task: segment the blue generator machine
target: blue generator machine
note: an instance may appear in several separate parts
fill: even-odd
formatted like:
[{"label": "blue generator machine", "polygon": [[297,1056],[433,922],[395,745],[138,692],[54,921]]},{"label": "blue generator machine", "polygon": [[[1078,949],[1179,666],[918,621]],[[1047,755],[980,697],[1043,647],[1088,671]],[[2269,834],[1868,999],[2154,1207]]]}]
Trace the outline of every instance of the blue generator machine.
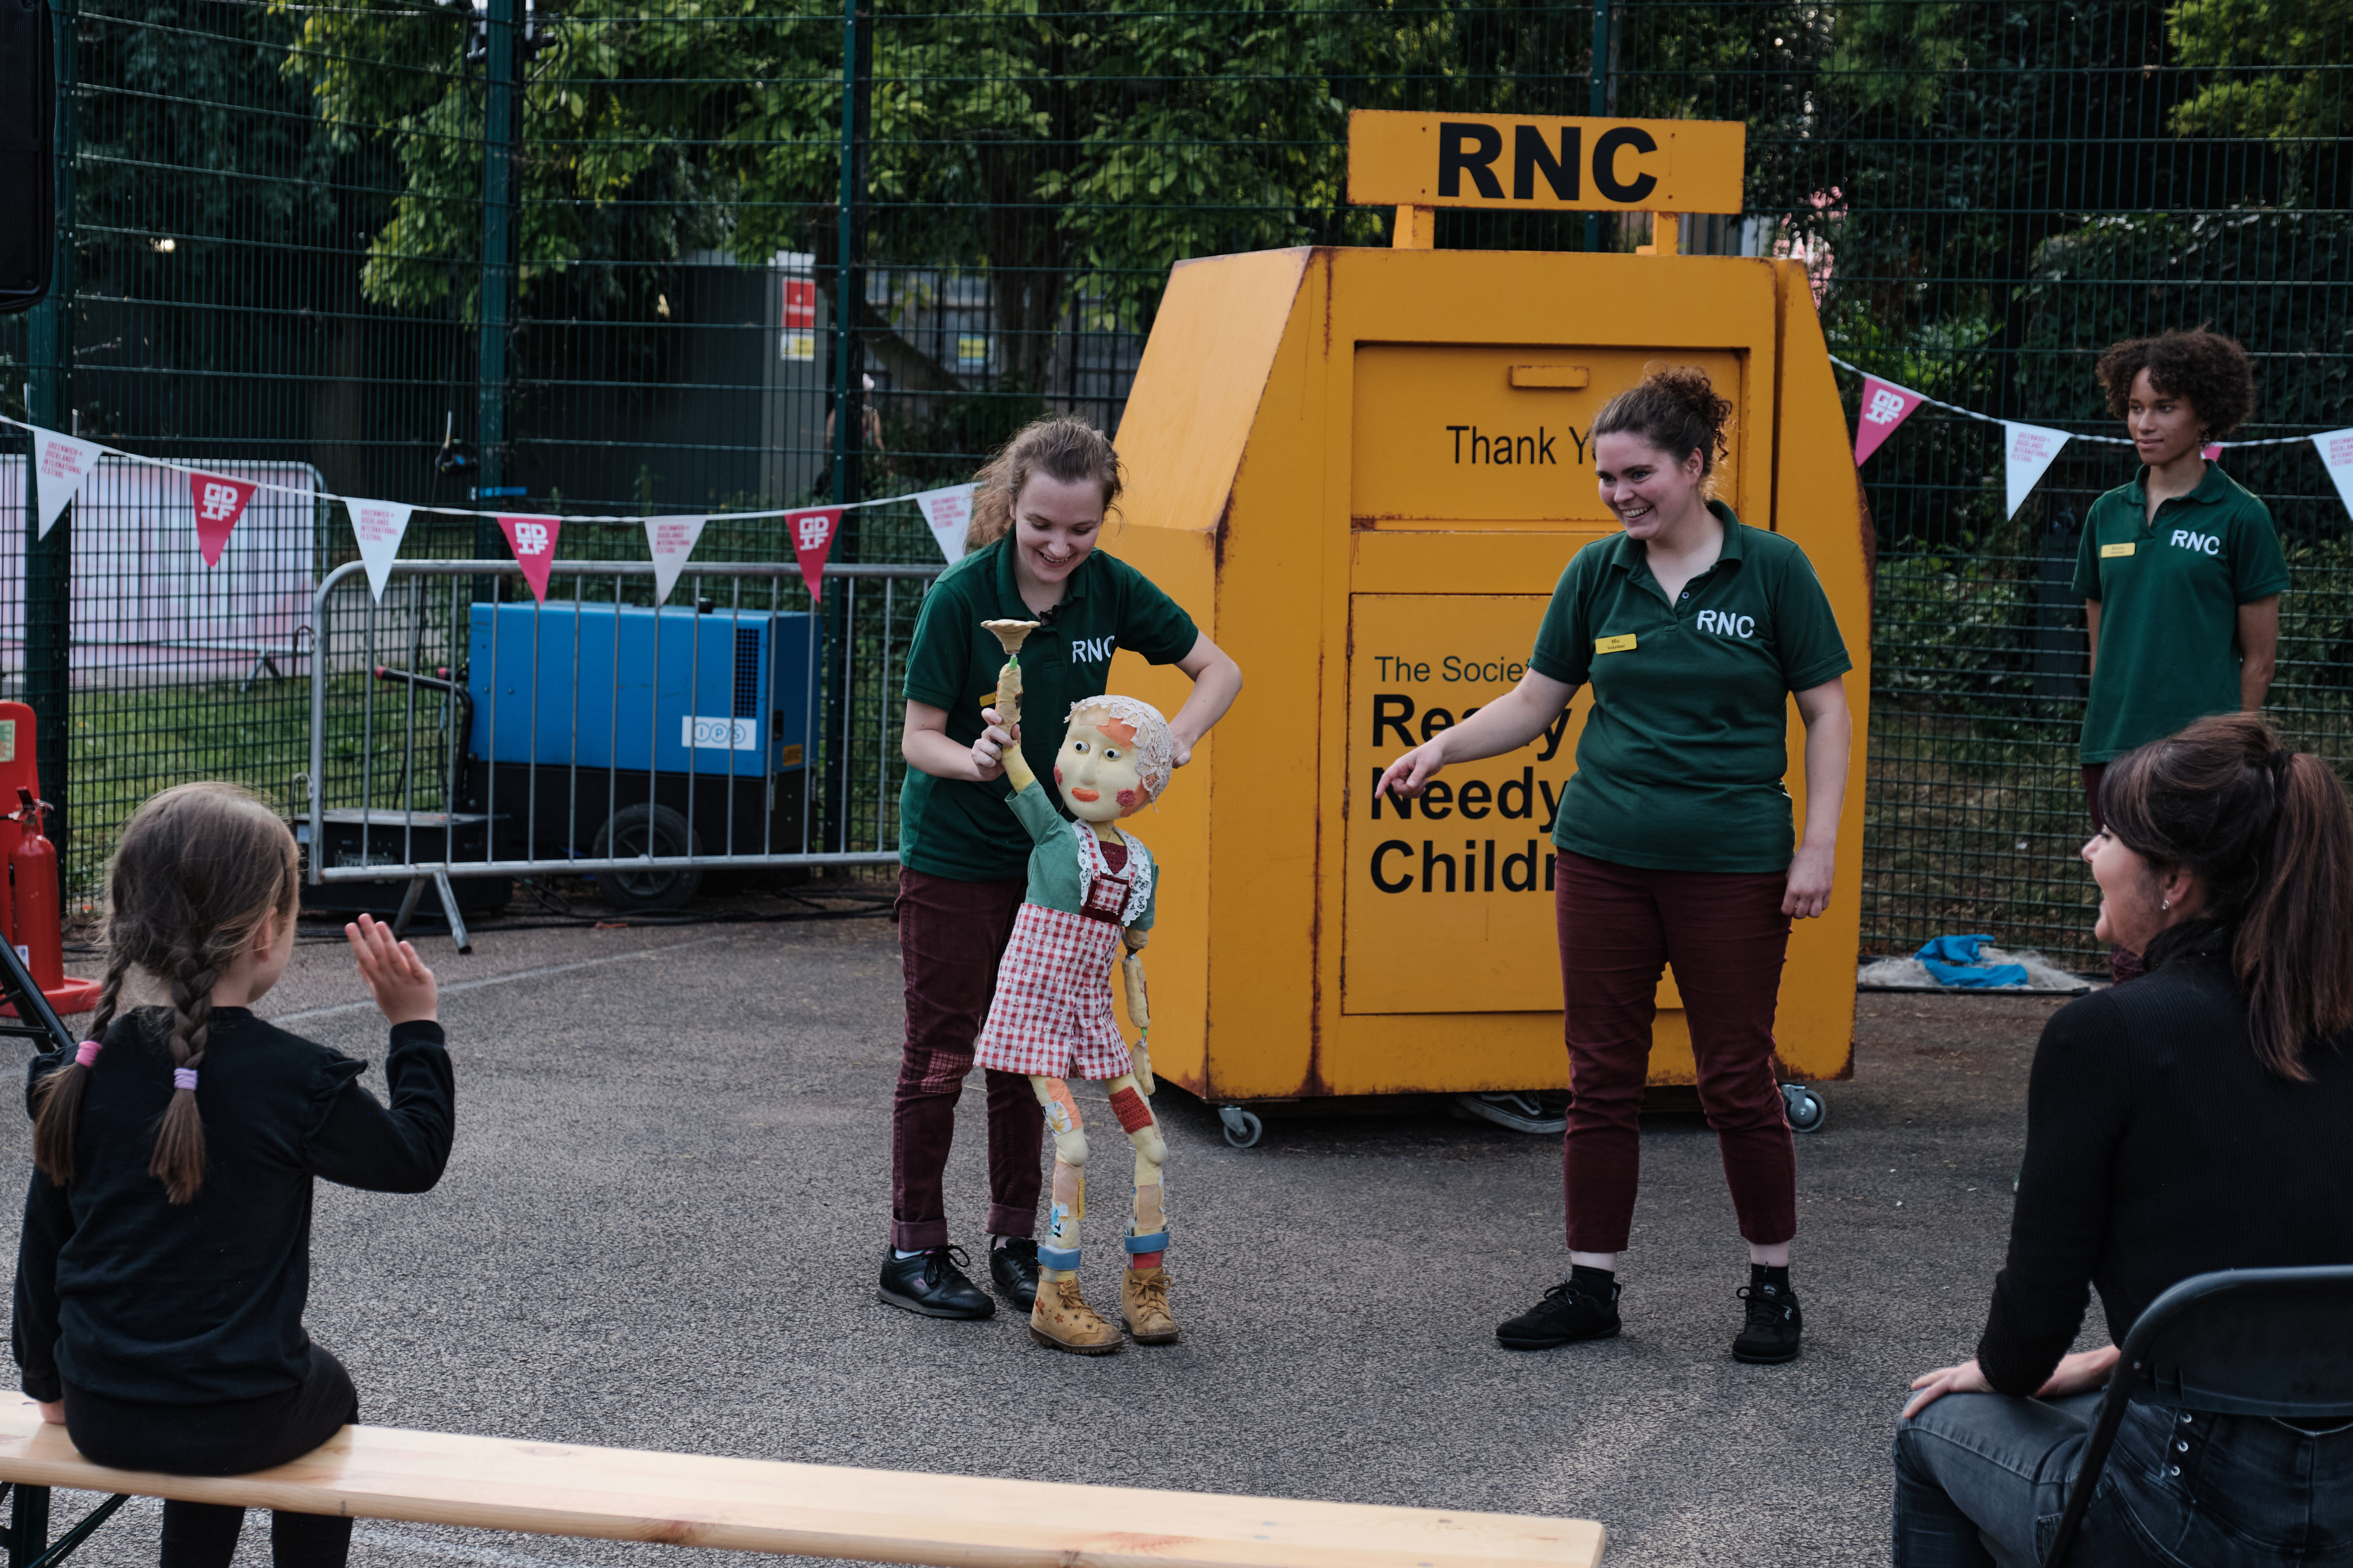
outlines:
[{"label": "blue generator machine", "polygon": [[[583,604],[472,605],[464,693],[470,710],[463,809],[488,816],[498,858],[546,859],[801,854],[815,745],[822,623],[807,613]],[[595,872],[601,890],[624,908],[670,908],[692,895],[702,874],[691,867]]]}]

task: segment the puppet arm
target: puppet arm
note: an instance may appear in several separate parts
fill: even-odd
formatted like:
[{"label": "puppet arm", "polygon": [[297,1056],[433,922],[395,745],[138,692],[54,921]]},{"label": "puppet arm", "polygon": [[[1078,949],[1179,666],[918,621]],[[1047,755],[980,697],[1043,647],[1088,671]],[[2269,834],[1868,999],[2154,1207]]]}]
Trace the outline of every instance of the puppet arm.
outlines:
[{"label": "puppet arm", "polygon": [[1134,1071],[1141,1093],[1147,1097],[1157,1091],[1148,1056],[1148,1032],[1150,1026],[1146,979],[1141,951],[1149,940],[1149,930],[1131,927],[1122,932],[1125,949],[1122,958],[1122,987],[1129,1021],[1138,1033],[1138,1040],[1131,1051]]}]

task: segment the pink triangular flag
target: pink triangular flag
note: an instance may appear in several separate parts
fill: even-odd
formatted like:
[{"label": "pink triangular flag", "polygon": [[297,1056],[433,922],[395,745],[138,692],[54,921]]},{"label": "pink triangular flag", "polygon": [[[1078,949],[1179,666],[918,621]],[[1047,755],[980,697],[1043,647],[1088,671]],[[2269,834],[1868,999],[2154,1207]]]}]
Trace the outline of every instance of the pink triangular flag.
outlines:
[{"label": "pink triangular flag", "polygon": [[823,568],[844,509],[836,507],[787,513],[785,520],[796,553],[813,602],[821,602]]},{"label": "pink triangular flag", "polygon": [[377,500],[346,498],[346,504],[374,598],[379,603],[388,581],[389,571],[400,546],[413,509],[408,505]]},{"label": "pink triangular flag", "polygon": [[38,535],[45,538],[66,506],[70,502],[105,449],[97,444],[36,426],[33,432],[39,515]]},{"label": "pink triangular flag", "polygon": [[1855,461],[1859,466],[1924,402],[1922,395],[1866,374],[1861,399],[1856,435]]},{"label": "pink triangular flag", "polygon": [[562,521],[560,517],[500,514],[497,519],[536,601],[543,602]]},{"label": "pink triangular flag", "polygon": [[954,563],[965,554],[965,542],[971,521],[971,501],[978,485],[967,484],[919,493],[913,498],[947,563]]},{"label": "pink triangular flag", "polygon": [[643,520],[655,571],[657,605],[666,603],[708,520],[706,515],[652,517]]},{"label": "pink triangular flag", "polygon": [[2211,463],[2218,460],[2223,449],[2223,444],[2220,442],[2213,442],[2202,447],[2200,455],[2203,460]]},{"label": "pink triangular flag", "polygon": [[216,566],[231,533],[257,489],[253,483],[200,471],[190,472],[192,503],[195,512],[201,554],[207,567]]}]

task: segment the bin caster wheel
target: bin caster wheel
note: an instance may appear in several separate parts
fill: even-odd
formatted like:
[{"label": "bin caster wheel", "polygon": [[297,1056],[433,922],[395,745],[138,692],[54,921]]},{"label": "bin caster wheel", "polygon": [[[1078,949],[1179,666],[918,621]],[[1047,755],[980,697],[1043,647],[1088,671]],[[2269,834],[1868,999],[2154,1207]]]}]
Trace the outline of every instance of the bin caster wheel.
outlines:
[{"label": "bin caster wheel", "polygon": [[1229,1105],[1219,1110],[1225,1142],[1236,1149],[1245,1149],[1256,1146],[1262,1136],[1262,1122],[1257,1114]]},{"label": "bin caster wheel", "polygon": [[1806,1085],[1793,1083],[1783,1085],[1781,1089],[1788,1125],[1794,1132],[1813,1133],[1821,1130],[1827,1121],[1827,1105],[1820,1095]]}]

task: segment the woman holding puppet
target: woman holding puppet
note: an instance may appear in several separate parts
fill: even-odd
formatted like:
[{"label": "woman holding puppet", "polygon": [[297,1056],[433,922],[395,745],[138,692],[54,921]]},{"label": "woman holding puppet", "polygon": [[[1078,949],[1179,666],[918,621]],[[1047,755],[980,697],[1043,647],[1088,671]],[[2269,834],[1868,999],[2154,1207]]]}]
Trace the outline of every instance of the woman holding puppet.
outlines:
[{"label": "woman holding puppet", "polygon": [[[893,1110],[892,1232],[878,1293],[881,1301],[930,1316],[972,1319],[992,1316],[996,1304],[962,1272],[946,1216],[943,1177],[959,1096],[1027,888],[1031,836],[1013,810],[1004,761],[1010,736],[989,723],[1005,651],[984,621],[1038,621],[1019,654],[1029,712],[1050,718],[1023,737],[1029,767],[1050,776],[1060,739],[1059,721],[1073,702],[1104,694],[1113,653],[1121,649],[1182,669],[1196,685],[1169,724],[1176,766],[1229,706],[1242,681],[1239,668],[1168,596],[1129,565],[1096,549],[1106,516],[1123,487],[1118,459],[1106,437],[1082,420],[1058,417],[1029,426],[981,471],[967,554],[940,576],[925,598],[907,656],[902,753],[910,767],[900,800],[902,878],[897,906],[908,1024]],[[998,1290],[1025,1313],[1033,1306],[1038,1277],[1036,1231],[1045,1111],[1023,1074],[987,1070],[990,1271]]]},{"label": "woman holding puppet", "polygon": [[[1573,1090],[1564,1155],[1571,1277],[1496,1331],[1504,1348],[1533,1350],[1616,1335],[1620,1326],[1617,1262],[1629,1239],[1639,1168],[1639,1116],[1661,974],[1672,963],[1697,1058],[1699,1095],[1719,1146],[1752,1266],[1736,1360],[1780,1363],[1799,1355],[1801,1322],[1787,1268],[1795,1224],[1794,1153],[1774,1068],[1772,1026],[1791,919],[1820,916],[1830,900],[1852,729],[1841,678],[1852,666],[1820,582],[1796,544],[1745,524],[1706,492],[1732,410],[1697,368],[1656,371],[1604,406],[1590,438],[1602,497],[1625,531],[1578,551],[1556,585],[1525,674],[1514,691],[1391,763],[1379,787],[1412,796],[1446,764],[1515,751],[1556,721],[1580,685],[1593,685],[1593,705],[1552,830],[1558,855],[1556,892]],[[1807,727],[1805,833],[1796,839],[1786,787],[1786,706],[1792,694]]]}]

